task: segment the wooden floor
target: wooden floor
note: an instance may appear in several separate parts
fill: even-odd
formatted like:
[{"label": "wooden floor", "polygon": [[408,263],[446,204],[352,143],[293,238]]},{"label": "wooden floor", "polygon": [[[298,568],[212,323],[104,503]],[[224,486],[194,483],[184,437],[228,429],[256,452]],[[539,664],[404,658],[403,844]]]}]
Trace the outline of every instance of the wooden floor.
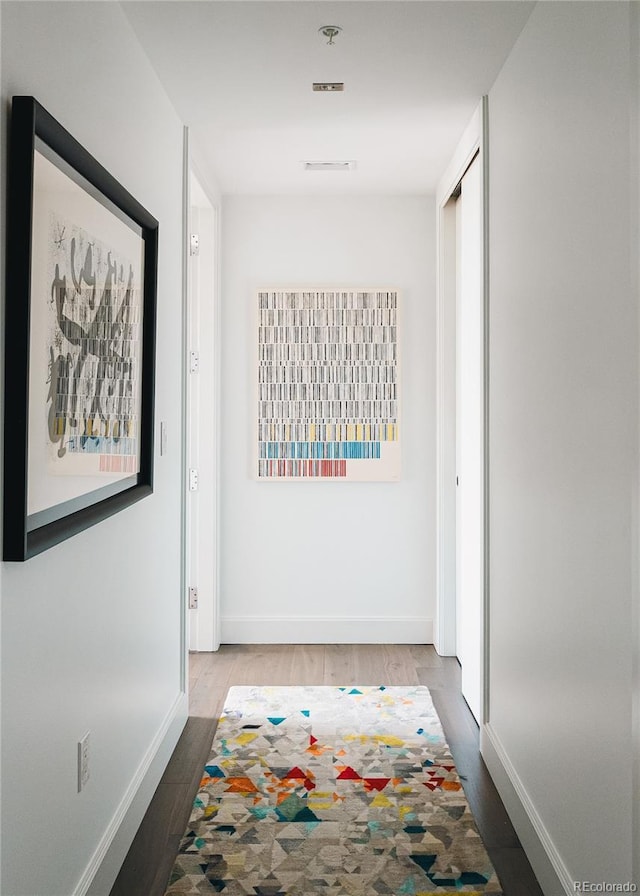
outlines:
[{"label": "wooden floor", "polygon": [[226,693],[231,685],[406,685],[421,684],[429,687],[482,838],[500,878],[505,896],[543,896],[478,750],[478,728],[460,692],[460,666],[455,658],[439,657],[431,646],[387,645],[223,645],[218,652],[190,655],[190,718],[109,896],[162,896],[187,822]]}]

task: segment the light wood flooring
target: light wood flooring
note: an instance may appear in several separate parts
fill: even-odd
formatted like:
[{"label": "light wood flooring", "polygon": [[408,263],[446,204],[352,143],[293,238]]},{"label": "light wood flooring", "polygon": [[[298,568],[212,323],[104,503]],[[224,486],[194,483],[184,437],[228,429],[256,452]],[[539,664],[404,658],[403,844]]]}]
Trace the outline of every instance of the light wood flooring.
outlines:
[{"label": "light wood flooring", "polygon": [[439,657],[432,646],[394,645],[223,645],[218,652],[190,655],[190,717],[109,896],[162,896],[182,837],[228,688],[233,685],[427,685],[430,689],[469,802],[486,847],[502,883],[505,896],[543,896],[502,803],[479,754],[477,726],[460,692],[460,666],[455,658]]}]

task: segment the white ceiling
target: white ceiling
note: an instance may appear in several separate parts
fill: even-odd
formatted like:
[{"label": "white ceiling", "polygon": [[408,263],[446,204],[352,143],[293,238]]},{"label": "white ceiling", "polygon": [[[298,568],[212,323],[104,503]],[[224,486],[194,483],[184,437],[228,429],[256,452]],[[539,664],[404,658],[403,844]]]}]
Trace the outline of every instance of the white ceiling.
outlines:
[{"label": "white ceiling", "polygon": [[[521,0],[443,0],[165,0],[126,0],[121,4],[166,90],[224,194],[387,193],[431,194],[481,96],[488,92],[535,4]],[[304,172],[302,160],[357,160],[355,171]],[[344,81],[344,93],[313,93],[313,81]],[[329,23],[343,29],[331,47],[318,30]]]}]

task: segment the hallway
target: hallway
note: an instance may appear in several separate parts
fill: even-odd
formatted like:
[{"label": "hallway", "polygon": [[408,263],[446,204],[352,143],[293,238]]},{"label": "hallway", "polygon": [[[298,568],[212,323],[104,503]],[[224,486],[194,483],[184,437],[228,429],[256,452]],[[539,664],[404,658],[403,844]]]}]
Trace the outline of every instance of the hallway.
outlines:
[{"label": "hallway", "polygon": [[[159,224],[156,303],[152,494],[25,562],[4,562],[0,568],[2,778],[0,890],[7,896],[108,896],[159,782],[161,835],[154,819],[146,829],[142,865],[132,853],[124,868],[149,896],[163,889],[225,691],[231,682],[418,681],[431,686],[473,801],[484,794],[478,820],[510,896],[533,896],[517,863],[522,853],[495,799],[491,776],[545,896],[572,896],[577,881],[640,886],[640,608],[639,591],[640,1],[562,2],[399,0],[148,0],[0,2],[2,95],[0,157],[10,157],[13,96],[33,97]],[[396,290],[401,297],[401,476],[397,482],[260,483],[255,477],[257,293],[267,289]],[[438,190],[479,100],[486,97],[486,337],[488,344],[486,635],[486,714],[479,733],[470,727],[458,685],[444,603],[453,595],[449,553],[439,549],[439,533],[450,523],[442,492],[448,435],[440,412],[451,396],[442,358],[453,347],[452,306],[441,293],[442,247]],[[216,413],[206,446],[217,453],[214,473],[200,465],[200,500],[216,517],[210,540],[201,551],[208,580],[187,567],[185,494],[193,460],[185,437],[192,352],[199,358],[200,384]],[[187,325],[190,170],[216,211],[216,288],[208,309],[218,329]],[[50,352],[64,335],[57,324],[44,338],[35,325],[26,353],[37,389],[9,364],[5,373],[5,409],[22,387],[24,410],[3,420],[9,448],[19,423],[53,459],[57,449],[47,432]],[[8,274],[6,243],[30,203],[7,209],[9,171],[3,166],[0,194],[0,281]],[[26,277],[20,290],[4,289],[10,307],[40,307],[41,329],[55,304]],[[209,642],[193,644],[191,710],[185,682],[188,613],[207,621]],[[47,276],[60,240],[50,238],[33,269]],[[9,317],[0,315],[1,338],[21,346]],[[358,163],[333,172],[305,167],[321,161]],[[331,47],[320,32],[330,21],[343,29]],[[34,840],[33,810],[53,822]],[[316,91],[315,83],[344,83],[344,90]],[[198,609],[186,610],[191,587],[198,588]],[[96,238],[93,222],[70,222]],[[6,462],[5,479],[26,472]],[[215,364],[215,390],[204,381]]]},{"label": "hallway", "polygon": [[192,805],[227,689],[234,685],[339,685],[348,684],[425,685],[430,689],[476,822],[504,889],[504,896],[543,896],[502,803],[478,751],[478,729],[460,692],[460,664],[452,657],[439,657],[431,645],[223,645],[217,653],[190,654],[190,718],[109,896],[162,896]]}]

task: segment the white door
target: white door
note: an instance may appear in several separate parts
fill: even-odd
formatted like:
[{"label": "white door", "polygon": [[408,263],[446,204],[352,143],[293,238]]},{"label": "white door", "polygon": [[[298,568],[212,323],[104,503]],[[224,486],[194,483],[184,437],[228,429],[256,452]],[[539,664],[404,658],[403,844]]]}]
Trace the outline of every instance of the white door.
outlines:
[{"label": "white door", "polygon": [[484,535],[483,481],[483,407],[484,385],[482,190],[482,172],[480,159],[477,155],[461,181],[461,192],[456,204],[457,273],[456,280],[456,440],[457,480],[456,503],[456,652],[462,668],[462,692],[477,721],[482,722]]}]

